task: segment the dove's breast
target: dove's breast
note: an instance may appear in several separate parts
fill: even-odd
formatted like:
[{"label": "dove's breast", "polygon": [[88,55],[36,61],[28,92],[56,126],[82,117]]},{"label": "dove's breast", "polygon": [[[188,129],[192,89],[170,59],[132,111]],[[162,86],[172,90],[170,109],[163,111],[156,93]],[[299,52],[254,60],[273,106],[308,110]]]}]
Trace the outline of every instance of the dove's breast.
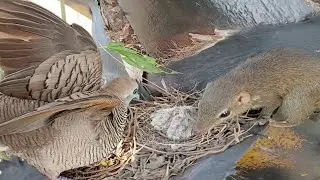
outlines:
[{"label": "dove's breast", "polygon": [[102,160],[113,152],[122,138],[123,133],[127,120],[127,109],[121,105],[120,107],[113,109],[111,113],[107,111],[95,110],[78,110],[70,112],[65,112],[56,116],[54,122],[51,126],[42,128],[34,131],[20,134],[7,135],[2,137],[3,143],[11,145],[9,146],[13,154],[20,154],[22,158],[27,159],[30,164],[40,168],[39,170],[44,174],[50,177],[57,177],[58,173],[71,169],[89,165]]}]

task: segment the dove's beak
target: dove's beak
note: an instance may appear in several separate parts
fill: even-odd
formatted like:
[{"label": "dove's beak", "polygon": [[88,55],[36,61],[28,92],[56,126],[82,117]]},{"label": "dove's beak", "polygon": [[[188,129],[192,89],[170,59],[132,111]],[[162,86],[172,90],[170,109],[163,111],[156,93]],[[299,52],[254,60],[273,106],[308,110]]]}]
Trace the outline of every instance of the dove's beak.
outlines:
[{"label": "dove's beak", "polygon": [[133,104],[137,103],[141,103],[142,102],[138,100],[148,101],[152,101],[153,99],[149,91],[146,86],[143,85],[143,83],[137,82],[138,84],[138,93],[133,98],[131,103]]},{"label": "dove's beak", "polygon": [[140,98],[140,94],[138,92],[137,94],[133,94],[132,96],[132,100],[139,100]]},{"label": "dove's beak", "polygon": [[124,101],[125,104],[128,105],[131,103],[133,103],[131,102],[135,99],[139,99],[139,95],[137,94],[132,94],[128,96],[127,97]]},{"label": "dove's beak", "polygon": [[148,101],[154,100],[153,99],[150,92],[144,84],[145,83],[138,83],[138,87],[139,97],[140,95],[139,99],[141,100]]}]

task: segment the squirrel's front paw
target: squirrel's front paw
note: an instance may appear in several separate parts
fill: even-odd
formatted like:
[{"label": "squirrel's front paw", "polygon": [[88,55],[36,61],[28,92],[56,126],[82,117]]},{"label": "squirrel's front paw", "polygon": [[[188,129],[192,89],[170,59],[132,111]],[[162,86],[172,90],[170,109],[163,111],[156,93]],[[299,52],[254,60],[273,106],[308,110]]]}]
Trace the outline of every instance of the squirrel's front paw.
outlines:
[{"label": "squirrel's front paw", "polygon": [[257,124],[260,126],[262,126],[265,125],[268,121],[269,123],[270,117],[264,116],[259,117],[257,120]]},{"label": "squirrel's front paw", "polygon": [[277,121],[270,119],[269,120],[269,125],[273,127],[294,127],[298,125],[300,124],[298,123],[293,123],[286,121]]}]

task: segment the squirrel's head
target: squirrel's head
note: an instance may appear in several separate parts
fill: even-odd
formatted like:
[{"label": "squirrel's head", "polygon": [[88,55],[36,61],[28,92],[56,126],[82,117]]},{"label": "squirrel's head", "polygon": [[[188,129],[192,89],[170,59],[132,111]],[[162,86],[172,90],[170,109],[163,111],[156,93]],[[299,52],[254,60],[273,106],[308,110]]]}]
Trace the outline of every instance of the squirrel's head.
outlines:
[{"label": "squirrel's head", "polygon": [[194,131],[197,133],[204,133],[211,129],[215,125],[244,113],[250,109],[251,105],[251,97],[249,93],[242,89],[240,85],[231,80],[227,78],[219,78],[214,82],[208,83],[206,87],[202,98],[199,103],[198,108],[198,119],[195,124]]}]

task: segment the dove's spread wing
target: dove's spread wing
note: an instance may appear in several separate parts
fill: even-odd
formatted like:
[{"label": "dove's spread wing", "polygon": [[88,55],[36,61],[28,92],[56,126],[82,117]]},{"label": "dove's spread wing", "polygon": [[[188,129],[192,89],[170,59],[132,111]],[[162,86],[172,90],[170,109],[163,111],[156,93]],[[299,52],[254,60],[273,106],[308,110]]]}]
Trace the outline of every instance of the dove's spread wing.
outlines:
[{"label": "dove's spread wing", "polygon": [[[50,123],[50,118],[56,114],[64,111],[82,108],[114,108],[120,104],[120,100],[111,96],[91,93],[101,88],[101,76],[102,70],[100,56],[97,47],[89,33],[81,27],[75,24],[69,25],[61,19],[49,11],[33,3],[22,0],[0,0],[0,64],[5,76],[0,83],[0,112],[3,112],[0,118],[0,135],[30,131],[44,126]],[[25,106],[26,103],[30,105]]]},{"label": "dove's spread wing", "polygon": [[82,92],[95,90],[101,87],[101,63],[99,53],[93,39],[88,32],[81,27],[74,24],[70,26],[54,14],[43,8],[33,3],[21,0],[0,0],[0,64],[5,74],[4,80],[0,83],[0,92],[7,95],[19,98],[28,99],[41,100],[47,102],[51,102],[56,99],[64,97],[76,92]]},{"label": "dove's spread wing", "polygon": [[94,94],[77,93],[79,98],[75,100],[75,97],[66,97],[57,101],[47,104],[38,108],[34,111],[25,114],[12,119],[6,122],[0,124],[0,136],[11,134],[27,132],[46,126],[52,123],[51,121],[55,115],[64,111],[68,111],[77,109],[88,108],[102,109],[105,111],[110,111],[114,108],[119,106],[121,104],[121,100],[114,96],[101,94],[102,95]]}]

